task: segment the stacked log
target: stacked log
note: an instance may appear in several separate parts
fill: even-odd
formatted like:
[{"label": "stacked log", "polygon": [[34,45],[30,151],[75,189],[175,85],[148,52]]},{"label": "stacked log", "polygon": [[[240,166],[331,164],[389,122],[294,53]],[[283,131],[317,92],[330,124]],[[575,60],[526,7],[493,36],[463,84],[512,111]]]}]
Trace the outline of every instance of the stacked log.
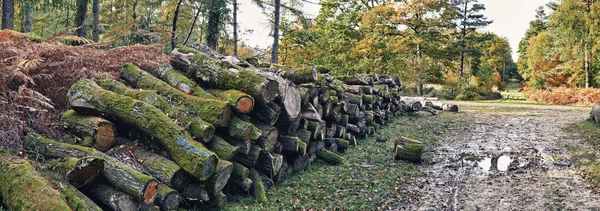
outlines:
[{"label": "stacked log", "polygon": [[62,118],[66,131],[78,137],[78,141],[72,144],[62,143],[34,134],[28,135],[25,143],[27,147],[48,159],[57,159],[54,171],[60,172],[74,188],[78,188],[96,203],[114,210],[125,210],[158,207],[162,210],[222,205],[230,194],[254,195],[259,203],[270,203],[265,193],[276,182],[280,182],[293,173],[303,171],[317,159],[332,165],[343,165],[345,161],[340,154],[359,144],[362,138],[375,134],[377,128],[390,122],[397,115],[421,110],[423,105],[420,100],[401,100],[402,85],[396,76],[372,74],[358,74],[350,76],[330,76],[327,69],[322,67],[295,68],[278,65],[260,64],[261,69],[233,57],[223,57],[204,48],[177,47],[173,52],[170,64],[164,64],[157,71],[147,72],[131,64],[126,64],[120,74],[123,82],[107,79],[78,81],[70,89],[67,96],[72,110],[66,111]]}]

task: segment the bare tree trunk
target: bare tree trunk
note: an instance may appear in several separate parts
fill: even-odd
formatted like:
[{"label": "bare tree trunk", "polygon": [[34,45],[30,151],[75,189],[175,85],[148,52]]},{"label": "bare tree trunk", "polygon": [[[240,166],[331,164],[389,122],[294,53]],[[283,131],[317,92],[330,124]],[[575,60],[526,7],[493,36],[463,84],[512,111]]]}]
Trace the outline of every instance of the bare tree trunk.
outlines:
[{"label": "bare tree trunk", "polygon": [[186,38],[183,44],[186,45],[188,43],[189,39],[190,38],[192,34],[194,29],[197,22],[197,20],[201,12],[202,8],[201,6],[197,8],[197,10],[196,14],[194,18],[194,22],[193,20],[192,25],[187,36],[186,37]]},{"label": "bare tree trunk", "polygon": [[[137,30],[137,14],[136,10],[138,3],[138,1],[136,0],[133,2],[132,9],[132,25],[129,38],[134,38],[134,35]],[[135,40],[134,41],[135,43]]]},{"label": "bare tree trunk", "polygon": [[463,16],[462,29],[461,48],[460,64],[459,77],[459,87],[462,88],[463,84],[463,75],[464,69],[465,51],[466,46],[465,42],[466,34],[466,29],[467,13],[468,1],[465,1],[464,4]]},{"label": "bare tree trunk", "polygon": [[176,8],[173,20],[172,29],[172,38],[171,42],[172,46],[171,46],[173,50],[176,46],[176,39],[177,23],[179,14],[179,10],[181,5],[183,1],[184,0],[179,0]]},{"label": "bare tree trunk", "polygon": [[237,1],[237,0],[233,0],[233,52],[234,56],[238,57],[238,30],[237,13],[238,8]]},{"label": "bare tree trunk", "polygon": [[92,11],[93,17],[92,28],[93,32],[92,39],[94,42],[98,42],[99,40],[100,29],[99,28],[99,16],[100,10],[99,12],[100,6],[99,0],[93,0],[93,6]]},{"label": "bare tree trunk", "polygon": [[27,0],[24,2],[23,13],[24,11],[23,20],[23,24],[22,31],[23,33],[27,33],[32,31],[32,9],[31,0]]},{"label": "bare tree trunk", "polygon": [[86,0],[77,0],[77,10],[75,20],[75,27],[79,27],[76,31],[77,36],[85,38],[87,33],[86,26],[87,15],[88,7],[88,1]]},{"label": "bare tree trunk", "polygon": [[12,0],[3,0],[2,3],[2,25],[1,29],[14,29],[14,1]]},{"label": "bare tree trunk", "polygon": [[278,55],[279,37],[279,33],[280,13],[281,1],[279,0],[275,0],[275,10],[274,25],[274,29],[273,33],[274,41],[272,47],[272,59],[271,59],[273,64],[277,64],[278,62]]},{"label": "bare tree trunk", "polygon": [[207,31],[206,29],[207,35],[207,46],[212,49],[214,50],[217,48],[218,42],[218,38],[220,17],[220,11],[217,11],[221,8],[216,8],[214,0],[213,1],[209,13]]}]

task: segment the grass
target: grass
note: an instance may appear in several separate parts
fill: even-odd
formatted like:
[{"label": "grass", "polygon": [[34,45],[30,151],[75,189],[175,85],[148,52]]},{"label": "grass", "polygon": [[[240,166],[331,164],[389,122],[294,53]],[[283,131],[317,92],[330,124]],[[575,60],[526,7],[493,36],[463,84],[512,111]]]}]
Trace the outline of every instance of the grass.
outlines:
[{"label": "grass", "polygon": [[585,140],[593,146],[593,149],[571,148],[569,150],[573,155],[573,159],[584,177],[593,184],[600,187],[600,160],[597,158],[600,147],[600,124],[596,122],[589,120],[585,120],[568,126],[565,131]]},{"label": "grass", "polygon": [[[267,194],[269,204],[257,204],[252,196],[233,198],[222,210],[289,210],[312,209],[337,210],[362,210],[385,209],[393,208],[398,209],[404,205],[416,203],[417,193],[408,189],[406,185],[420,176],[417,166],[408,162],[394,160],[392,154],[393,138],[403,136],[414,138],[422,141],[429,147],[436,145],[436,137],[446,129],[448,124],[454,123],[453,113],[443,113],[437,116],[419,113],[411,116],[396,118],[394,122],[381,128],[374,137],[370,137],[361,141],[359,145],[348,150],[343,156],[346,161],[343,165],[332,166],[318,160],[304,172],[296,173],[281,183],[276,185]],[[378,143],[374,140],[380,136],[391,137],[386,143]]]}]

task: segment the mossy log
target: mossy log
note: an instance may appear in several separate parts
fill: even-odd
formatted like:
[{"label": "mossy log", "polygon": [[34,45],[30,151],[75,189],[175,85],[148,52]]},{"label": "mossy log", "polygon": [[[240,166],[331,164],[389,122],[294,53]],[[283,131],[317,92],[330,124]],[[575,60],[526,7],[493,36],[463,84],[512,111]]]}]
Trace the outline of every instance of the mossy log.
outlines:
[{"label": "mossy log", "polygon": [[340,138],[331,138],[327,140],[326,141],[326,142],[335,143],[337,146],[338,151],[343,152],[349,148],[350,144],[351,143],[347,140]]},{"label": "mossy log", "polygon": [[212,58],[208,55],[185,46],[180,46],[172,51],[171,63],[175,68],[185,72],[194,79],[215,88],[228,90],[229,89],[236,89],[248,93],[256,100],[264,103],[273,101],[277,96],[279,89],[279,85],[277,81],[266,79],[249,70],[244,69],[238,66]]},{"label": "mossy log", "polygon": [[458,106],[454,105],[456,104],[451,104],[439,102],[432,102],[431,107],[437,110],[440,110],[454,112],[458,112]]},{"label": "mossy log", "polygon": [[255,104],[255,107],[252,113],[253,116],[257,118],[270,125],[274,125],[277,121],[282,111],[282,109],[277,103],[271,102],[269,103],[259,103]]},{"label": "mossy log", "polygon": [[266,195],[266,193],[264,185],[256,170],[252,169],[250,173],[251,174],[251,178],[253,181],[253,193],[257,202],[263,204],[264,204],[268,203]]},{"label": "mossy log", "polygon": [[232,156],[234,157],[238,154],[242,154],[246,155],[249,154],[252,144],[250,141],[247,141],[241,140],[231,137],[224,135],[221,136],[221,138],[233,146],[238,147],[238,153]]},{"label": "mossy log", "polygon": [[147,150],[142,147],[138,145],[128,145],[128,150],[132,155],[143,167],[148,173],[156,178],[160,181],[172,188],[179,190],[183,188],[188,184],[191,179],[191,175],[186,172],[183,168],[176,163],[162,156],[151,151]]},{"label": "mossy log", "polygon": [[249,168],[253,168],[255,165],[259,157],[260,153],[263,149],[259,146],[253,144],[247,154],[238,153],[232,160],[233,161],[237,162]]},{"label": "mossy log", "polygon": [[214,95],[221,99],[230,102],[233,106],[234,104],[233,108],[238,112],[243,113],[248,113],[252,111],[254,107],[254,99],[249,95],[241,91],[237,90],[224,90],[212,89],[208,91]]},{"label": "mossy log", "polygon": [[222,192],[218,192],[220,193],[214,194],[216,195],[209,200],[209,204],[215,207],[222,207],[226,205],[227,201],[227,196]]},{"label": "mossy log", "polygon": [[127,147],[123,145],[122,145],[115,147],[104,153],[118,160],[123,163],[128,165],[134,169],[140,172],[145,174],[149,174],[139,162],[133,156]]},{"label": "mossy log", "polygon": [[101,174],[102,169],[104,169],[104,160],[99,158],[93,157],[85,157],[81,158],[69,157],[58,160],[48,162],[51,169],[58,172],[72,185],[78,188],[83,186],[94,180],[97,176]]},{"label": "mossy log", "polygon": [[250,170],[244,166],[238,163],[233,162],[233,170],[231,174],[230,180],[228,183],[228,188],[227,189],[231,192],[245,192],[249,191],[252,186],[253,182],[251,179],[249,179]]},{"label": "mossy log", "polygon": [[310,120],[312,121],[308,121],[308,126],[307,128],[308,130],[313,132],[313,139],[319,140],[323,140],[325,137],[325,133],[326,133],[325,129],[326,127],[326,123],[322,121],[314,121]]},{"label": "mossy log", "polygon": [[211,198],[215,198],[218,194],[222,192],[223,189],[228,182],[230,178],[231,174],[233,170],[233,163],[225,160],[219,160],[217,170],[213,176],[212,176],[206,181],[205,186]]},{"label": "mossy log", "polygon": [[420,163],[422,159],[422,155],[424,150],[424,144],[417,140],[411,138],[405,137],[400,137],[394,141],[394,158],[397,160],[403,160],[415,163]]},{"label": "mossy log", "polygon": [[310,155],[314,155],[316,152],[318,150],[325,147],[325,142],[323,141],[311,141],[308,145],[307,150],[307,154]]},{"label": "mossy log", "polygon": [[159,184],[158,186],[158,190],[156,198],[155,203],[160,206],[160,210],[163,211],[168,211],[175,210],[179,207],[180,201],[180,197],[179,193],[175,190],[164,184]]},{"label": "mossy log", "polygon": [[82,115],[79,114],[73,110],[67,110],[61,117],[61,122],[66,130],[82,139],[83,140],[79,143],[85,146],[91,146],[101,151],[106,151],[111,147],[117,136],[117,132],[115,126],[109,121],[99,117]]},{"label": "mossy log", "polygon": [[312,104],[308,104],[307,106],[303,106],[301,115],[303,119],[304,118],[309,120],[320,121],[322,120],[322,116]]},{"label": "mossy log", "polygon": [[319,149],[317,149],[315,153],[317,157],[318,158],[330,164],[334,165],[338,165],[343,164],[344,161],[342,157],[339,155],[335,153],[330,151],[323,148]]},{"label": "mossy log", "polygon": [[275,153],[267,152],[261,152],[261,153],[254,168],[259,171],[266,175],[272,179],[277,175],[283,163],[283,156],[279,154]]},{"label": "mossy log", "polygon": [[183,129],[178,126],[159,110],[152,105],[102,89],[90,80],[80,80],[74,84],[68,92],[67,96],[73,109],[81,113],[95,113],[113,118],[140,130],[149,135],[162,144],[176,162],[185,170],[195,177],[201,180],[205,180],[214,172],[217,162],[217,156],[202,144],[193,140],[193,138]]},{"label": "mossy log", "polygon": [[126,164],[121,162],[116,159],[94,149],[80,146],[57,142],[51,139],[45,138],[38,134],[31,133],[26,136],[25,141],[26,146],[37,151],[46,158],[84,157],[91,156],[100,158],[104,160],[104,167],[102,171],[102,176],[110,183],[119,189],[124,191],[138,200],[147,203],[152,203],[155,199],[158,182],[152,177],[136,170]]},{"label": "mossy log", "polygon": [[109,79],[100,79],[95,81],[99,86],[106,90],[130,97],[150,104],[157,108],[172,119],[177,119],[180,123],[179,125],[186,129],[192,137],[205,143],[209,141],[214,134],[215,130],[214,126],[198,117],[188,114],[178,107],[170,104],[161,96],[156,93],[156,91],[148,90],[133,89],[129,88],[124,84],[115,80]]},{"label": "mossy log", "polygon": [[275,101],[281,106],[282,110],[279,117],[277,121],[281,124],[289,124],[293,122],[297,119],[301,112],[301,104],[302,100],[299,92],[296,87],[296,86],[293,82],[286,80],[277,79],[280,85],[279,86],[280,91],[278,96]]},{"label": "mossy log", "polygon": [[280,76],[286,79],[291,81],[296,84],[311,83],[317,82],[318,77],[318,73],[316,68],[312,67],[295,68],[287,67],[282,65],[272,64],[271,67],[267,71],[275,73]]},{"label": "mossy log", "polygon": [[295,157],[292,163],[292,168],[294,172],[301,172],[305,170],[308,167],[309,163],[309,157],[311,157],[307,154],[303,155],[300,155]]},{"label": "mossy log", "polygon": [[406,112],[417,112],[421,110],[423,106],[420,101],[404,101],[404,103],[405,103],[403,107]]},{"label": "mossy log", "polygon": [[138,204],[128,195],[122,192],[117,190],[109,185],[100,183],[96,182],[86,186],[87,192],[93,198],[112,210],[117,211],[125,211],[138,210]]},{"label": "mossy log", "polygon": [[273,180],[275,181],[273,182],[281,182],[287,178],[290,174],[288,173],[288,169],[291,168],[287,161],[285,159],[279,172],[275,177]]},{"label": "mossy log", "polygon": [[188,94],[203,98],[210,99],[220,99],[217,97],[203,89],[199,86],[192,80],[185,76],[185,74],[178,70],[176,70],[169,64],[164,64],[159,67],[157,73],[157,77],[172,86]]},{"label": "mossy log", "polygon": [[340,138],[344,138],[346,133],[346,127],[341,125],[336,124],[336,132],[335,137]]},{"label": "mossy log", "polygon": [[63,195],[59,191],[52,188],[52,184],[38,173],[28,160],[22,159],[16,156],[11,155],[0,146],[0,185],[0,192],[2,196],[3,202],[10,210],[20,211],[31,210],[51,210],[70,211],[71,209],[65,200]]},{"label": "mossy log", "polygon": [[302,140],[304,142],[308,144],[312,137],[312,132],[305,129],[300,129],[295,133],[295,137],[296,136]]},{"label": "mossy log", "polygon": [[91,199],[83,193],[73,186],[69,184],[60,184],[58,187],[59,192],[63,195],[67,203],[73,211],[102,211],[102,209]]},{"label": "mossy log", "polygon": [[259,137],[255,142],[258,145],[265,151],[269,152],[273,151],[275,143],[276,143],[279,136],[279,131],[277,128],[267,124],[263,123],[263,122],[256,119],[251,119],[251,122],[261,131],[261,135]]},{"label": "mossy log", "polygon": [[253,131],[253,125],[249,122],[244,121],[241,119],[235,116],[233,116],[226,129],[221,129],[217,130],[221,133],[224,133],[229,135],[231,137],[236,138],[242,140],[250,140],[250,136]]},{"label": "mossy log", "polygon": [[225,127],[231,119],[232,112],[228,102],[221,100],[202,98],[187,94],[173,87],[159,79],[131,64],[125,64],[119,75],[135,87],[141,89],[148,89],[157,91],[161,95],[172,100],[180,108],[184,111],[197,115],[207,122],[212,124],[216,127]]},{"label": "mossy log", "polygon": [[210,199],[210,197],[207,190],[206,189],[203,184],[197,183],[192,183],[187,186],[183,190],[180,195],[182,199],[188,203],[201,202],[208,202]]},{"label": "mossy log", "polygon": [[282,144],[282,149],[284,152],[288,152],[300,155],[302,155],[306,154],[306,152],[307,144],[304,142],[299,138],[295,136],[291,136],[281,135],[278,140],[278,142]]},{"label": "mossy log", "polygon": [[345,91],[352,94],[363,94],[362,89],[360,85],[349,85]]},{"label": "mossy log", "polygon": [[220,159],[229,160],[231,160],[239,151],[240,147],[232,145],[219,136],[214,135],[212,140],[207,146],[214,152],[218,155]]},{"label": "mossy log", "polygon": [[334,76],[333,78],[341,81],[348,85],[373,85],[373,79],[369,76],[365,74],[356,74],[352,76]]}]

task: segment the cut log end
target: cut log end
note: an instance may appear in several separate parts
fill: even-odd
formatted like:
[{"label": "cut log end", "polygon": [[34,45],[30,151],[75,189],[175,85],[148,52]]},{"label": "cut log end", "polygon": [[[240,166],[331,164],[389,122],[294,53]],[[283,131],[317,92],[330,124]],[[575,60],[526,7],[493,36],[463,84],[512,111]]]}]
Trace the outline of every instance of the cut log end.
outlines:
[{"label": "cut log end", "polygon": [[143,194],[144,203],[149,204],[154,202],[156,196],[158,191],[158,187],[159,183],[157,181],[153,180],[148,183],[145,188]]},{"label": "cut log end", "polygon": [[93,144],[94,148],[95,148],[101,151],[105,151],[109,149],[112,145],[116,138],[115,136],[116,132],[114,126],[111,124],[106,124],[102,125],[99,125],[94,139],[95,141]]},{"label": "cut log end", "polygon": [[248,97],[243,97],[237,100],[236,106],[237,110],[242,113],[248,113],[253,110],[254,106],[254,101],[252,98]]},{"label": "cut log end", "polygon": [[264,92],[261,94],[263,102],[270,102],[274,100],[277,96],[279,92],[279,84],[278,82],[273,80],[269,80],[262,91]]},{"label": "cut log end", "polygon": [[92,180],[98,175],[99,175],[101,171],[104,167],[104,161],[100,159],[94,158],[84,158],[79,161],[74,168],[70,171],[68,175],[68,179],[71,184],[76,187],[80,187],[86,184]]},{"label": "cut log end", "polygon": [[190,177],[189,173],[182,169],[180,169],[175,173],[171,179],[170,183],[173,188],[177,189],[181,189],[187,185],[190,181],[191,177]]}]

